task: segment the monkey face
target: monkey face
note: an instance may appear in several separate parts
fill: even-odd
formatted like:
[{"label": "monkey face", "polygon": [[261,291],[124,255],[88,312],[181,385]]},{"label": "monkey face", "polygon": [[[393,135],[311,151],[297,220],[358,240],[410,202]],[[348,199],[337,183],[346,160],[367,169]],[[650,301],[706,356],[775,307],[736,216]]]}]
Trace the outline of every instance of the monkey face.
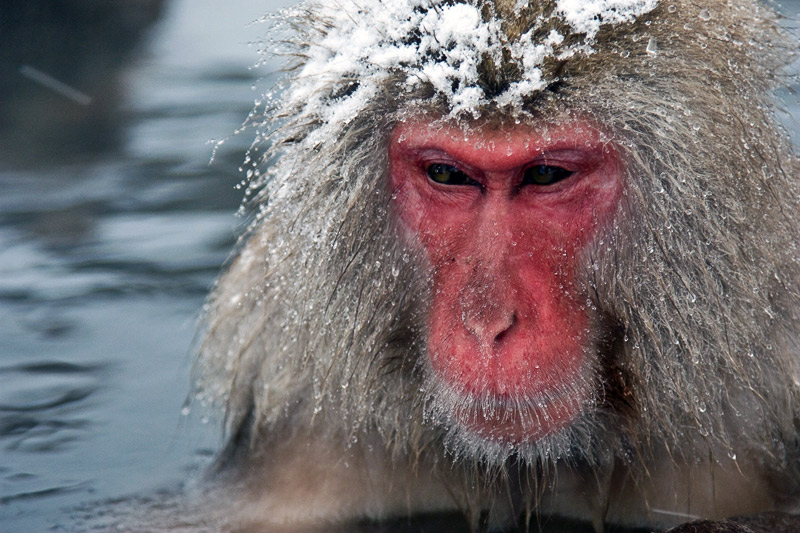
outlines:
[{"label": "monkey face", "polygon": [[607,224],[616,212],[623,190],[623,174],[617,152],[589,121],[575,121],[538,128],[522,125],[500,131],[489,126],[468,128],[410,121],[395,128],[390,144],[390,187],[402,230],[423,250],[430,265],[433,295],[427,319],[427,354],[432,371],[450,402],[456,423],[486,439],[520,443],[538,440],[565,427],[592,404],[596,389],[598,321],[580,283],[587,250],[599,227]]}]

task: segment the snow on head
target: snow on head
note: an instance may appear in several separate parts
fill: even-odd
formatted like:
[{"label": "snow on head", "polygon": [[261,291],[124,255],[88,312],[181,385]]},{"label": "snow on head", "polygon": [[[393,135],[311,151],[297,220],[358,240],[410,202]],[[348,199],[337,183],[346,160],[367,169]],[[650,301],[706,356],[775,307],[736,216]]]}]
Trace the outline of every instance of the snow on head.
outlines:
[{"label": "snow on head", "polygon": [[[552,80],[545,80],[541,67],[548,58],[564,59],[577,54],[590,54],[595,37],[602,25],[629,22],[653,9],[658,0],[556,0],[548,13],[531,18],[532,27],[517,39],[510,39],[502,22],[486,0],[468,0],[458,3],[446,0],[340,0],[323,4],[307,3],[287,14],[313,31],[299,42],[304,60],[284,95],[286,108],[321,125],[340,126],[356,117],[390,77],[401,79],[408,90],[426,84],[445,100],[453,117],[466,113],[477,116],[481,107],[491,103],[504,107],[519,107],[523,96],[542,89]],[[496,65],[513,63],[516,74],[499,93],[487,94],[480,82],[482,64],[487,61]],[[563,28],[579,38],[568,40],[558,30],[542,31],[543,27]],[[529,7],[526,2],[518,1],[514,9],[519,12]]]},{"label": "snow on head", "polygon": [[585,34],[588,40],[593,40],[601,25],[608,24],[615,24],[632,21],[637,17],[656,8],[657,0],[557,0],[556,12],[577,32]]}]

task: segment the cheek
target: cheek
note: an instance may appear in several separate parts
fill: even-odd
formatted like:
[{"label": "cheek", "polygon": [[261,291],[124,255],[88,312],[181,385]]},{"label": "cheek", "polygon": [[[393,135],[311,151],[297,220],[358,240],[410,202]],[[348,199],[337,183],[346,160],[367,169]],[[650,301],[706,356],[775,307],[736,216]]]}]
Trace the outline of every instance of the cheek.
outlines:
[{"label": "cheek", "polygon": [[392,204],[395,218],[398,223],[400,236],[405,244],[421,249],[434,268],[453,259],[464,247],[464,241],[468,239],[469,231],[465,222],[458,212],[449,211],[433,204],[429,198],[425,197],[415,188],[404,182],[392,192]]},{"label": "cheek", "polygon": [[391,204],[395,219],[399,228],[400,235],[403,241],[407,244],[416,244],[423,225],[424,215],[424,205],[418,193],[406,182],[402,182],[398,184],[396,180],[392,178]]}]

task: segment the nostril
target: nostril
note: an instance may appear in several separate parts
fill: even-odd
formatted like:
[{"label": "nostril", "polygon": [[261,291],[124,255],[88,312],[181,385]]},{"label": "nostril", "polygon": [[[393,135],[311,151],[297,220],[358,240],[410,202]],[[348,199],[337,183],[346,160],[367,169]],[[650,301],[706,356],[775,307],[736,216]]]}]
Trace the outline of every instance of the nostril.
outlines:
[{"label": "nostril", "polygon": [[498,330],[498,331],[494,338],[494,343],[496,344],[500,343],[504,339],[506,335],[513,327],[517,320],[517,316],[516,313],[512,313],[504,326],[502,324]]},{"label": "nostril", "polygon": [[517,315],[514,311],[505,312],[492,305],[493,309],[482,308],[477,312],[471,312],[467,310],[462,311],[462,320],[464,325],[469,332],[476,337],[480,344],[486,349],[490,349],[498,343],[501,342],[517,321]]},{"label": "nostril", "polygon": [[502,293],[501,289],[496,282],[481,282],[476,281],[468,284],[460,290],[458,298],[462,324],[487,354],[495,349],[498,342],[502,342],[505,336],[518,320],[514,303],[507,299],[508,295]]}]

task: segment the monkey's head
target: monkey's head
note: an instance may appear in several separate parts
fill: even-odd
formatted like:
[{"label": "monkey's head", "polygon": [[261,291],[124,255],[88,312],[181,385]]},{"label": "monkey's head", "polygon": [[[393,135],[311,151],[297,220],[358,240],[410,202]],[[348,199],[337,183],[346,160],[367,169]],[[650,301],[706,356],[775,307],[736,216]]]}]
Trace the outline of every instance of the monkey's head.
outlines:
[{"label": "monkey's head", "polygon": [[353,437],[371,427],[399,449],[420,451],[441,440],[456,454],[501,464],[513,455],[531,463],[544,457],[624,455],[637,443],[700,436],[734,447],[738,432],[758,432],[767,421],[790,420],[797,371],[792,338],[797,328],[797,187],[788,174],[796,163],[786,140],[777,136],[770,95],[787,52],[773,14],[755,3],[747,10],[721,5],[714,13],[684,1],[622,0],[611,2],[401,1],[363,0],[326,6],[306,4],[288,14],[296,33],[288,39],[288,55],[298,59],[280,97],[270,103],[251,155],[253,180],[247,196],[259,209],[239,252],[212,298],[200,366],[202,395],[227,397],[232,425],[267,429],[285,419],[338,420],[320,425]]}]

